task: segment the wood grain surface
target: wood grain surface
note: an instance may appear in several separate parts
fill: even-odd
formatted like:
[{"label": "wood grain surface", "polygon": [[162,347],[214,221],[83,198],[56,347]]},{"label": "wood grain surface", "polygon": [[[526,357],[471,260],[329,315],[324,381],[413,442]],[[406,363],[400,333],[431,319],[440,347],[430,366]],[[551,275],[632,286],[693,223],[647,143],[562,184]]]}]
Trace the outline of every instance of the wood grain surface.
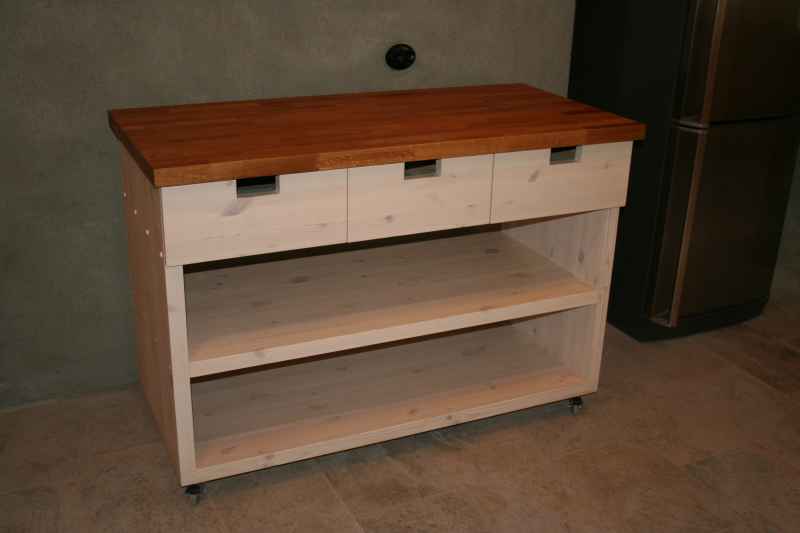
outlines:
[{"label": "wood grain surface", "polygon": [[206,375],[404,339],[594,304],[598,301],[598,292],[563,269],[505,234],[496,231],[462,236],[197,272],[186,274],[186,299],[192,376]]},{"label": "wood grain surface", "polygon": [[547,352],[538,347],[533,336],[508,324],[459,334],[427,338],[418,342],[385,345],[373,350],[357,352],[295,365],[281,366],[195,383],[192,392],[196,410],[198,479],[212,479],[317,456],[508,412],[592,392],[594,387],[564,365],[559,352]]},{"label": "wood grain surface", "polygon": [[634,140],[644,138],[645,125],[523,84],[494,85],[211,103],[108,111],[111,128],[156,187],[182,185],[263,175],[272,175],[451,157]]}]

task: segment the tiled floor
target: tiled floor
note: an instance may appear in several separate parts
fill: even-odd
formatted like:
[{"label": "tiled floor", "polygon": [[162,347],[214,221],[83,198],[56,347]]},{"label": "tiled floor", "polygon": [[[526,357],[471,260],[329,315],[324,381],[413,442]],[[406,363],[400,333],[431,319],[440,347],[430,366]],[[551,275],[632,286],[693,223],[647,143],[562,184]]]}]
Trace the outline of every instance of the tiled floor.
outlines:
[{"label": "tiled floor", "polygon": [[0,412],[0,532],[180,531],[347,532],[442,531],[464,532],[655,531],[757,532],[800,532],[800,297],[776,293],[765,315],[748,323],[691,338],[643,345],[609,328],[600,392],[587,398],[585,410],[574,417],[563,404],[547,406],[313,460],[209,483],[207,497],[196,507],[182,494],[137,388]]}]

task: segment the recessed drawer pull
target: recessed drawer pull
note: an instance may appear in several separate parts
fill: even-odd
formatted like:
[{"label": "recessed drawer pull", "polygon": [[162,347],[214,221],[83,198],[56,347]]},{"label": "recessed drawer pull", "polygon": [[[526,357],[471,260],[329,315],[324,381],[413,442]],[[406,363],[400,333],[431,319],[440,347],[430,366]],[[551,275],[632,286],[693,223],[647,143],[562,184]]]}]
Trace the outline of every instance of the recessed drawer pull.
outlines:
[{"label": "recessed drawer pull", "polygon": [[404,163],[404,179],[411,179],[437,177],[441,175],[441,160],[428,160],[410,161]]},{"label": "recessed drawer pull", "polygon": [[161,188],[163,212],[166,263],[171,266],[268,253],[305,247],[342,243],[347,241],[347,169],[332,170],[250,177],[173,187]]},{"label": "recessed drawer pull", "polygon": [[279,191],[279,176],[273,175],[269,176],[261,176],[236,179],[236,191],[237,197],[250,197],[271,194],[277,194]]},{"label": "recessed drawer pull", "polygon": [[625,206],[632,142],[613,143],[591,144],[545,149],[509,152],[494,154],[491,223],[507,222]]},{"label": "recessed drawer pull", "polygon": [[493,155],[474,156],[420,160],[349,168],[348,173],[348,241],[352,242],[485,224],[489,223],[490,211]]},{"label": "recessed drawer pull", "polygon": [[559,164],[576,162],[580,159],[581,147],[579,146],[570,146],[564,147],[552,148],[550,152],[550,164]]}]

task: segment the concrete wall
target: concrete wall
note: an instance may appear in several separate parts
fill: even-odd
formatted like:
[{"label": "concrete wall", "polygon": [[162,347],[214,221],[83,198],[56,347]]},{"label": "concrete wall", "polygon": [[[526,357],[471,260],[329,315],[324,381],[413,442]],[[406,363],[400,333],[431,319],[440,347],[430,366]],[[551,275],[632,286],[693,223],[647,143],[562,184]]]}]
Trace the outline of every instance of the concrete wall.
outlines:
[{"label": "concrete wall", "polygon": [[[521,81],[563,94],[566,90],[574,4],[572,0],[442,0],[234,1],[194,0],[190,2],[86,0],[58,1],[31,0],[0,2],[0,136],[0,168],[3,172],[0,211],[0,407],[121,385],[136,380],[130,298],[118,168],[118,147],[106,125],[105,112],[108,108],[380,89]],[[418,64],[407,72],[391,72],[382,61],[387,46],[397,41],[408,41],[418,50]]]}]

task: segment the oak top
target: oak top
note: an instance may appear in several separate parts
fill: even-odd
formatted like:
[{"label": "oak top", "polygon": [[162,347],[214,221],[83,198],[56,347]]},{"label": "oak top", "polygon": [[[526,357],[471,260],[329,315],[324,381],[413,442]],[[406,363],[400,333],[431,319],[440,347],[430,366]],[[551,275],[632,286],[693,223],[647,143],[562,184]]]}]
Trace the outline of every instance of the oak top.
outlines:
[{"label": "oak top", "polygon": [[108,116],[111,128],[156,187],[219,181],[251,176],[272,175],[408,161],[643,139],[645,125],[523,84],[496,85],[304,97],[111,110]]}]

